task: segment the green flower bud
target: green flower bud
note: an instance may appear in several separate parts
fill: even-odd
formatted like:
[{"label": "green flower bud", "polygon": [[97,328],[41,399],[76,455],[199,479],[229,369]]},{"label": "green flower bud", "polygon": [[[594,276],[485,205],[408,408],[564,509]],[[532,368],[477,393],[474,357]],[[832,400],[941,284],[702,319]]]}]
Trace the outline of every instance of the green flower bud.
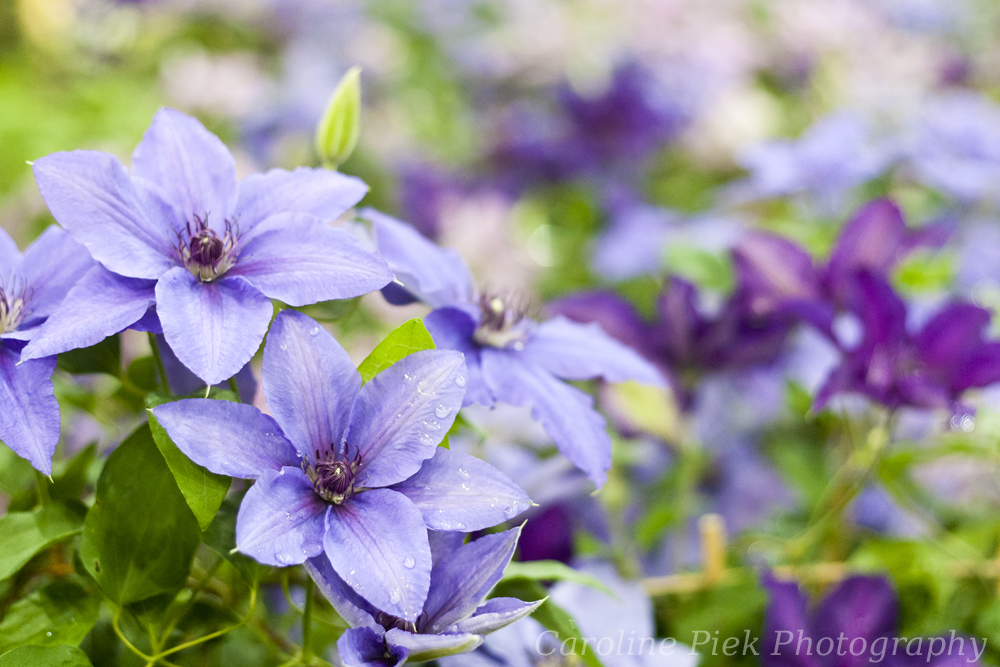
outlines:
[{"label": "green flower bud", "polygon": [[316,136],[316,146],[317,152],[324,166],[335,169],[349,158],[357,144],[360,132],[361,93],[360,86],[360,68],[354,66],[341,79],[331,96],[325,112],[317,127]]}]

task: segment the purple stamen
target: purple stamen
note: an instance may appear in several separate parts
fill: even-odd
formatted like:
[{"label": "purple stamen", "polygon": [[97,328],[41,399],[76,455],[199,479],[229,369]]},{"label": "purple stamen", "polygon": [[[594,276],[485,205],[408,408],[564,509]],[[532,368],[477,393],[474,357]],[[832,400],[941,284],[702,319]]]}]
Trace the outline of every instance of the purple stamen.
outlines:
[{"label": "purple stamen", "polygon": [[225,221],[225,231],[222,236],[208,226],[206,217],[195,216],[194,221],[187,224],[185,230],[178,234],[178,253],[186,268],[203,282],[211,282],[224,274],[236,263],[239,238],[239,228],[229,220]]},{"label": "purple stamen", "polygon": [[326,501],[335,504],[341,504],[351,497],[355,491],[354,487],[358,470],[361,464],[360,453],[352,460],[331,452],[323,453],[317,450],[315,454],[315,464],[304,460],[303,468],[307,475],[313,483],[314,492]]}]

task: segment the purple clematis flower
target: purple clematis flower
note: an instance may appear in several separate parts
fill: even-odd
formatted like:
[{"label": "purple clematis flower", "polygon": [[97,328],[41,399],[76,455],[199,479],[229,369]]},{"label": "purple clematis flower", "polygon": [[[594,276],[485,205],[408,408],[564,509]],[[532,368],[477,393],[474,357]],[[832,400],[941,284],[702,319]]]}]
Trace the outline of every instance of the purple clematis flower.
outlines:
[{"label": "purple clematis flower", "polygon": [[435,534],[431,541],[434,564],[430,578],[430,589],[422,611],[414,622],[382,611],[363,600],[342,580],[324,558],[307,560],[306,568],[339,614],[353,626],[342,635],[337,644],[344,667],[395,667],[408,661],[419,662],[471,651],[481,645],[485,636],[532,613],[544,601],[528,602],[513,598],[493,598],[483,604],[484,599],[500,579],[514,552],[520,532],[519,528],[484,536],[470,543],[462,544],[463,534]]},{"label": "purple clematis flower", "polygon": [[[214,384],[233,376],[249,361],[261,343],[273,313],[271,298],[296,306],[358,296],[382,287],[392,279],[383,259],[364,249],[352,235],[325,224],[361,200],[367,188],[360,180],[319,169],[275,170],[237,180],[234,159],[222,142],[194,119],[166,108],[157,113],[133,155],[131,175],[112,154],[81,150],[51,154],[34,162],[33,169],[40,191],[56,220],[100,262],[80,282],[23,353],[27,361],[90,345],[129,327],[162,333],[180,361],[206,383]],[[154,304],[156,317],[145,317]]]},{"label": "purple clematis flower", "polygon": [[939,667],[976,664],[985,648],[985,638],[981,646],[976,639],[957,636],[953,631],[949,637],[915,638],[897,637],[898,604],[895,593],[887,580],[879,576],[852,576],[835,587],[812,613],[807,610],[807,600],[796,583],[780,581],[766,573],[763,582],[770,595],[770,604],[766,613],[760,654],[763,667],[857,667],[874,663],[897,667],[921,664]]},{"label": "purple clematis flower", "polygon": [[37,334],[42,323],[55,311],[70,289],[95,263],[85,249],[57,227],[50,227],[22,254],[11,237],[0,227],[0,406],[0,439],[42,473],[50,475],[52,468],[51,459],[60,436],[60,413],[51,378],[56,366],[56,357],[52,356],[20,362],[23,348]]},{"label": "purple clematis flower", "polygon": [[494,294],[480,294],[475,288],[468,268],[455,251],[436,246],[406,224],[368,208],[362,215],[372,221],[378,247],[397,277],[386,297],[395,303],[408,294],[435,308],[424,321],[438,346],[463,352],[468,366],[468,386],[464,405],[478,403],[490,407],[497,402],[531,407],[533,417],[541,423],[562,453],[601,487],[611,464],[611,445],[604,418],[593,409],[592,397],[562,381],[601,378],[610,382],[636,381],[656,385],[665,384],[661,374],[638,354],[606,334],[596,325],[581,325],[560,316],[541,323],[529,319],[513,300]]},{"label": "purple clematis flower", "polygon": [[274,419],[251,406],[215,400],[187,399],[159,406],[152,411],[180,449],[195,462],[219,474],[257,480],[245,496],[236,521],[237,549],[265,564],[283,566],[299,564],[324,553],[336,573],[361,596],[380,609],[411,622],[416,621],[429,591],[431,558],[426,530],[477,531],[510,519],[531,506],[526,494],[508,478],[477,458],[438,448],[463,402],[466,371],[461,353],[431,349],[407,356],[365,384],[344,350],[316,321],[289,309],[276,317],[265,345],[262,374],[264,393]]},{"label": "purple clematis flower", "polygon": [[970,388],[981,387],[1000,381],[1000,342],[984,340],[983,333],[991,318],[989,311],[966,302],[958,301],[948,304],[922,326],[918,333],[910,335],[906,327],[906,305],[883,277],[866,272],[855,275],[851,309],[860,321],[863,330],[861,340],[846,351],[840,365],[833,370],[816,397],[816,408],[822,408],[833,395],[848,392],[858,392],[892,408],[906,405],[924,408],[949,408],[958,411],[961,394]]}]

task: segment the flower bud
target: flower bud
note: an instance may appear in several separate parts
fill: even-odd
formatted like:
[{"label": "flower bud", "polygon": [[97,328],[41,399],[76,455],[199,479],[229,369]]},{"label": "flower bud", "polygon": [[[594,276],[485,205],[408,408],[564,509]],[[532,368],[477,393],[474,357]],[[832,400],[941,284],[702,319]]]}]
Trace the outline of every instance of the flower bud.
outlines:
[{"label": "flower bud", "polygon": [[316,136],[316,147],[319,156],[325,167],[335,168],[347,160],[356,146],[360,132],[361,93],[360,88],[360,68],[354,66],[341,79],[331,96],[325,112],[317,127]]}]

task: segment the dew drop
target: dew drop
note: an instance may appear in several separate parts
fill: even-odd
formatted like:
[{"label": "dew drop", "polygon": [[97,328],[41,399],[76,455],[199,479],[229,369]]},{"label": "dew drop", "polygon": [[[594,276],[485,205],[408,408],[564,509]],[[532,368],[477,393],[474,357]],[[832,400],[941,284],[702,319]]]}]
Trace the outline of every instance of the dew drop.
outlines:
[{"label": "dew drop", "polygon": [[53,633],[51,631],[47,631],[46,633],[46,637],[51,637]]},{"label": "dew drop", "polygon": [[516,351],[523,351],[524,347],[524,343],[520,341],[519,341],[512,343],[512,348]]},{"label": "dew drop", "polygon": [[443,419],[447,417],[451,412],[451,408],[443,404],[439,404],[435,409],[435,414],[439,419]]},{"label": "dew drop", "polygon": [[279,346],[282,351],[287,351],[288,347],[286,343],[281,343]]},{"label": "dew drop", "polygon": [[456,522],[454,525],[455,530],[459,531],[463,531],[467,529],[465,524],[460,522]]},{"label": "dew drop", "polygon": [[469,472],[465,469],[461,467],[459,467],[457,471],[458,475],[463,479],[469,479],[471,476]]},{"label": "dew drop", "polygon": [[412,557],[408,556],[403,560],[403,565],[408,569],[412,569],[415,565],[415,561]]},{"label": "dew drop", "polygon": [[466,379],[464,376],[460,375],[455,378],[455,384],[459,387],[465,387],[467,383]]},{"label": "dew drop", "polygon": [[510,505],[505,508],[504,513],[509,517],[514,516],[516,509],[513,505]]},{"label": "dew drop", "polygon": [[310,336],[315,336],[319,334],[320,332],[320,327],[317,326],[312,328],[309,332]]},{"label": "dew drop", "polygon": [[398,590],[393,590],[390,595],[390,602],[394,604],[398,603],[401,598],[401,592]]}]

